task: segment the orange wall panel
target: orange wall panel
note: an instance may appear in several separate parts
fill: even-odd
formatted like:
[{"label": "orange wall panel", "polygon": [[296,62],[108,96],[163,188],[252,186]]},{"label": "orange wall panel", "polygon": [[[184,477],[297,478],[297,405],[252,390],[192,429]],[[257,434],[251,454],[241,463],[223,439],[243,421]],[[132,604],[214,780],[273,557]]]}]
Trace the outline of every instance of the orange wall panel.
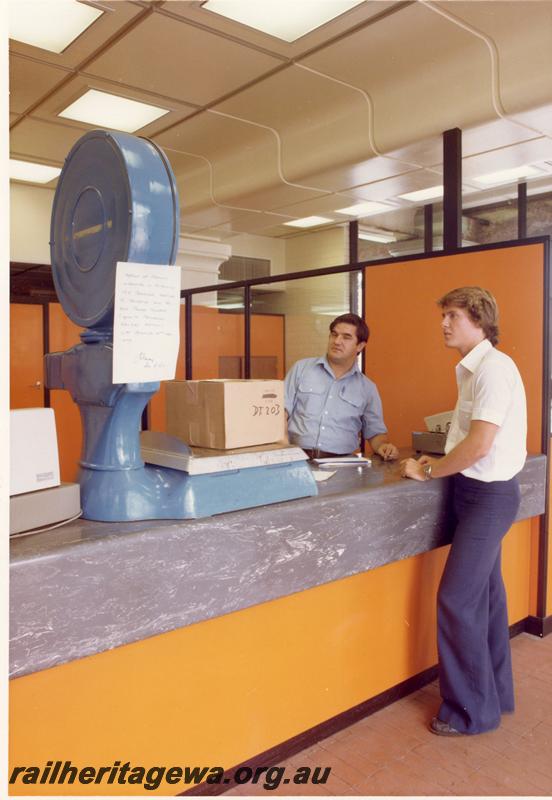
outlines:
[{"label": "orange wall panel", "polygon": [[[552,513],[549,517],[548,542],[547,573],[547,592],[546,615],[552,615],[552,529]],[[552,477],[549,487],[549,506],[552,510]]]},{"label": "orange wall panel", "polygon": [[252,315],[251,320],[251,356],[276,356],[277,360],[277,378],[283,380],[285,376],[285,354],[284,350],[285,334],[285,317],[278,315]]},{"label": "orange wall panel", "polygon": [[34,304],[21,304],[11,303],[10,308],[10,409],[43,407],[44,403],[43,337],[43,312],[42,305]]},{"label": "orange wall panel", "polygon": [[383,401],[384,415],[392,440],[400,446],[410,446],[412,430],[425,430],[424,416],[454,408],[456,400],[456,383],[454,366],[460,359],[458,352],[445,349],[440,328],[441,312],[435,301],[452,288],[467,285],[481,285],[495,294],[500,310],[500,348],[515,360],[524,381],[528,403],[528,448],[530,452],[541,452],[541,422],[543,347],[543,244],[530,245],[366,267],[366,318],[372,333],[366,352],[366,373],[377,383]]},{"label": "orange wall panel", "polygon": [[[228,769],[436,664],[435,597],[448,548],[443,548],[331,583],[11,681],[10,690],[10,765],[44,764],[49,759],[71,760],[74,764],[99,766],[129,760],[135,765],[219,765]],[[528,616],[528,566],[531,532],[531,519],[515,524],[507,535],[504,547],[504,571],[508,594],[510,623]],[[136,787],[115,784],[110,786],[17,786],[14,795],[177,794],[187,787],[147,792]]]},{"label": "orange wall panel", "polygon": [[[61,480],[66,481],[72,481],[76,480],[82,444],[82,428],[80,414],[78,407],[73,401],[68,391],[64,390],[50,390],[50,403],[55,412],[60,462]],[[73,346],[80,343],[80,335],[82,328],[78,327],[67,317],[59,303],[50,303],[49,307],[50,323],[50,352],[64,351]]]}]

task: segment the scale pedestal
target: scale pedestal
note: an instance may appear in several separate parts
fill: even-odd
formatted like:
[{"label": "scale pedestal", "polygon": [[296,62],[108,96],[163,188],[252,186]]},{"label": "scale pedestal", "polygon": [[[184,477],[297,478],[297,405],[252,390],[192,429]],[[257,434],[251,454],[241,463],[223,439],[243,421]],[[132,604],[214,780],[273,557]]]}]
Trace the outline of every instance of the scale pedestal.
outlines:
[{"label": "scale pedestal", "polygon": [[[316,484],[306,461],[233,469],[202,475],[191,475],[178,469],[144,464],[141,456],[139,431],[142,412],[160,386],[159,382],[112,384],[113,343],[112,336],[116,262],[121,261],[173,265],[177,249],[179,224],[178,201],[175,179],[165,155],[153,142],[125,134],[94,130],[81,138],[72,148],[59,179],[53,206],[51,233],[52,271],[58,297],[67,315],[85,330],[81,335],[82,343],[64,352],[45,356],[47,388],[68,390],[79,408],[83,425],[83,444],[79,478],[84,519],[115,522],[148,519],[182,519],[199,517],[317,494]],[[182,452],[183,443],[173,440],[176,451]]]}]

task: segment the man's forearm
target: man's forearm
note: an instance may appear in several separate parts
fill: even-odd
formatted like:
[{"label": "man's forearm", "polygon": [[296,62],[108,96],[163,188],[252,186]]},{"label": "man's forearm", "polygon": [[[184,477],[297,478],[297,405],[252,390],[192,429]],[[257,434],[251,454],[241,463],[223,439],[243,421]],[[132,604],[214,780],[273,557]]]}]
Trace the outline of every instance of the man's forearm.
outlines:
[{"label": "man's forearm", "polygon": [[377,453],[379,447],[384,444],[388,444],[388,438],[387,434],[379,434],[368,440],[368,441],[374,453]]},{"label": "man's forearm", "polygon": [[462,471],[472,466],[483,457],[485,456],[490,448],[490,443],[484,438],[479,435],[470,434],[460,442],[444,457],[440,459],[436,459],[432,461],[432,477],[438,478],[452,475]]}]

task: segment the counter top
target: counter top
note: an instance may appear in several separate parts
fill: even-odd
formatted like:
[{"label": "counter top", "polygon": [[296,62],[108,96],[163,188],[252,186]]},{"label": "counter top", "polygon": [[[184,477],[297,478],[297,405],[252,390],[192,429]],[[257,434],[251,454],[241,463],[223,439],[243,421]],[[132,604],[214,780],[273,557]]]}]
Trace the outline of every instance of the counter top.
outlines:
[{"label": "counter top", "polygon": [[[11,620],[10,673],[12,677],[28,674],[369,570],[450,543],[450,532],[447,516],[451,479],[420,482],[400,478],[398,462],[383,463],[377,456],[370,467],[339,467],[335,476],[320,484],[317,496],[197,520],[102,523],[79,520],[57,530],[11,540]],[[546,456],[530,456],[520,476],[522,500],[517,520],[544,513]]]}]

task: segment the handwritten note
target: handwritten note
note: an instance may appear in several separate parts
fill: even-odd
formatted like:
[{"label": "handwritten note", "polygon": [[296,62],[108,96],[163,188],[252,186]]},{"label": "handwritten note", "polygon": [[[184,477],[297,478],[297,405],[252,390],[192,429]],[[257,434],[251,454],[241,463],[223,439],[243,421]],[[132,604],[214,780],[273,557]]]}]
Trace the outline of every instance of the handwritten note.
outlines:
[{"label": "handwritten note", "polygon": [[113,383],[131,383],[174,379],[179,345],[180,267],[171,266],[118,262],[116,274],[113,355]]}]

